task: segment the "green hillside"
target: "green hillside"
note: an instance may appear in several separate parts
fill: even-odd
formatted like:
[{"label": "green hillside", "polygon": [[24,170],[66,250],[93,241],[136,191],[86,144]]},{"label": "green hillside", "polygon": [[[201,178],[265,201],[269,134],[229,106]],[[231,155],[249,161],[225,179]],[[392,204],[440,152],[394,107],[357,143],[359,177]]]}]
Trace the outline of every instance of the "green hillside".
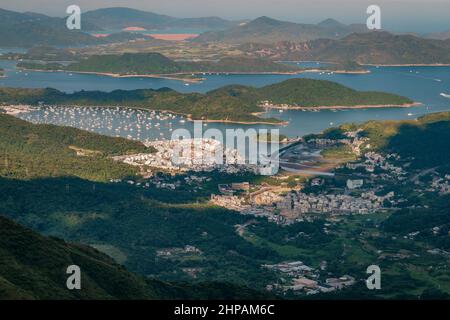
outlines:
[{"label": "green hillside", "polygon": [[259,91],[263,100],[269,100],[276,104],[283,104],[296,105],[305,107],[326,106],[384,105],[392,104],[397,105],[413,102],[409,99],[393,94],[380,92],[360,91],[354,90],[334,82],[329,81],[306,79],[291,79],[283,82],[261,88]]},{"label": "green hillside", "polygon": [[88,57],[87,59],[77,63],[72,64],[67,67],[67,70],[73,71],[94,72],[99,72],[123,74],[165,74],[176,73],[182,71],[182,66],[158,53],[126,53],[120,56],[114,55],[96,55]]},{"label": "green hillside", "polygon": [[[156,282],[146,282],[144,278],[133,275],[124,268],[115,263],[111,258],[87,246],[69,243],[59,239],[44,237],[9,220],[0,216],[0,252],[2,257],[0,264],[0,299],[146,299],[153,299],[160,298],[158,290],[171,289],[168,285]],[[67,290],[66,285],[67,275],[66,270],[69,265],[77,265],[81,268],[82,280],[82,290]]]},{"label": "green hillside", "polygon": [[0,88],[0,103],[18,104],[22,103],[34,105],[41,103],[57,105],[125,106],[155,110],[165,110],[190,115],[192,119],[197,120],[203,119],[236,122],[249,122],[280,123],[280,120],[271,118],[263,119],[253,114],[264,110],[259,106],[261,101],[268,100],[276,104],[285,104],[304,107],[327,106],[333,106],[378,105],[398,105],[412,103],[411,99],[392,94],[376,92],[363,92],[354,90],[333,82],[327,81],[307,79],[291,79],[279,83],[260,88],[244,86],[228,86],[211,91],[205,94],[195,93],[189,93],[183,94],[167,88],[155,90],[151,89],[144,89],[127,91],[123,90],[116,90],[111,92],[83,91],[67,94],[54,89],[32,89]]},{"label": "green hillside", "polygon": [[[41,300],[82,299],[118,299],[123,300],[162,299],[256,299],[266,298],[271,296],[243,287],[238,287],[225,283],[217,283],[187,284],[177,285],[156,280],[149,280],[129,272],[123,266],[119,265],[106,255],[88,246],[75,243],[69,243],[54,237],[45,237],[0,215],[0,252],[1,256],[0,265],[0,300],[11,299],[37,299]],[[76,265],[80,267],[81,273],[81,290],[68,290],[66,286],[67,275],[66,270],[69,265]]]},{"label": "green hillside", "polygon": [[45,68],[47,70],[59,70],[63,69],[68,71],[83,72],[92,72],[107,73],[123,75],[143,75],[154,74],[166,75],[214,72],[226,73],[227,72],[240,73],[251,72],[249,73],[266,72],[288,72],[299,71],[299,68],[278,63],[266,59],[246,57],[227,57],[217,61],[195,61],[191,62],[183,61],[175,61],[170,59],[159,53],[127,53],[120,55],[92,55],[78,62],[70,64],[66,67],[53,65],[46,65],[23,62],[18,64],[18,67],[33,69]]},{"label": "green hillside", "polygon": [[341,39],[318,39],[305,42],[287,41],[269,44],[259,43],[250,43],[241,45],[240,49],[245,52],[254,57],[290,61],[327,61],[342,64],[348,61],[356,62],[362,64],[378,64],[382,65],[397,64],[450,64],[450,40],[441,40],[421,38],[413,35],[393,34],[383,31],[373,31],[375,32],[355,33],[351,34]]},{"label": "green hillside", "polygon": [[[181,296],[194,298],[229,297],[261,297],[258,293],[245,287],[262,291],[268,283],[276,282],[276,275],[261,267],[262,264],[300,260],[317,269],[322,260],[329,261],[325,276],[349,274],[364,279],[366,267],[376,261],[383,262],[383,291],[369,292],[361,281],[352,289],[323,297],[328,298],[350,297],[369,298],[416,298],[420,294],[436,297],[444,294],[448,288],[448,270],[444,268],[448,260],[426,252],[435,246],[448,251],[448,197],[440,197],[435,194],[424,198],[414,194],[415,184],[407,182],[404,186],[395,182],[388,190],[404,191],[411,203],[426,204],[430,208],[412,209],[407,208],[389,213],[342,216],[339,223],[326,227],[329,222],[322,216],[311,222],[305,221],[286,226],[271,223],[264,219],[240,214],[197,201],[191,189],[182,190],[165,190],[154,187],[146,189],[125,184],[95,183],[94,189],[92,181],[62,176],[49,178],[25,179],[14,173],[0,177],[0,212],[5,216],[43,234],[91,245],[119,260],[129,269],[139,274],[173,283],[190,282],[194,285],[175,285],[180,291],[155,284],[151,285],[151,297]],[[377,127],[371,122],[361,125],[370,136],[376,149],[390,148],[404,126],[416,123],[418,130],[410,137],[417,146],[430,145],[427,149],[416,148],[412,159],[406,158],[413,149],[409,146],[397,151],[411,164],[411,176],[430,166],[448,167],[448,155],[445,151],[433,163],[423,162],[424,157],[431,159],[434,154],[422,156],[433,148],[449,150],[448,128],[449,113],[425,116],[418,121],[382,122]],[[53,283],[49,280],[36,280],[39,284],[26,286],[27,281],[43,278],[40,269],[30,271],[26,263],[0,263],[0,277],[9,280],[3,286],[5,294],[30,297],[34,291]],[[27,258],[29,252],[16,244],[27,243],[26,239],[18,241],[16,234],[8,235],[0,240],[0,253],[7,257],[25,258],[16,252],[24,252]],[[55,253],[56,259],[49,256],[57,250],[47,243],[49,255],[42,256],[40,249],[32,246],[30,255],[37,253],[30,261],[42,262],[42,266],[50,265],[50,272],[54,274],[52,261],[61,261],[59,251]],[[202,254],[180,254],[167,259],[157,254],[161,250],[183,247],[187,245],[196,246]],[[404,221],[407,232],[424,229],[419,241],[405,241],[396,229],[398,221]],[[390,259],[380,260],[380,253],[395,253],[405,251],[416,253],[400,260]],[[134,292],[149,292],[134,281],[122,295],[126,297],[135,297]],[[22,126],[13,126],[7,134],[17,137],[23,131]],[[245,87],[229,87],[224,91],[235,94],[245,93]],[[249,224],[243,236],[236,232],[236,225]],[[443,226],[439,236],[431,236],[430,227]],[[186,268],[200,270],[195,279],[185,272]],[[230,181],[250,181],[248,176],[232,176]],[[101,287],[112,297],[119,296],[105,285]],[[68,169],[68,175],[74,175],[79,169],[74,166]],[[3,146],[15,145],[14,139],[7,139]],[[97,283],[101,283],[96,274],[89,274]],[[204,195],[214,192],[212,186]],[[427,220],[421,213],[427,214],[432,220]],[[430,265],[437,266],[435,270],[428,270]],[[184,180],[182,175],[173,179]],[[113,273],[112,279],[121,278]],[[8,224],[6,230],[14,230]],[[347,125],[354,130],[356,125]],[[15,255],[10,253],[16,247]],[[336,128],[332,134],[337,136]],[[182,196],[187,193],[192,197]]]},{"label": "green hillside", "polygon": [[137,169],[114,161],[109,156],[149,151],[143,144],[125,139],[108,137],[68,127],[60,127],[52,125],[34,125],[20,119],[0,113],[0,160],[0,176],[27,178],[62,176],[75,176],[91,180],[106,181],[110,179],[136,175]]}]

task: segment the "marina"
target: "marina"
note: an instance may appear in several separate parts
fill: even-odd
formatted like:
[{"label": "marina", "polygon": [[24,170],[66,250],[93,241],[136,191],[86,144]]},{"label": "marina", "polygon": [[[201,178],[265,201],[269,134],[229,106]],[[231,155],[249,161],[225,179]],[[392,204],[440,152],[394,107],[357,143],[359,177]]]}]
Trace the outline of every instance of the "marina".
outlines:
[{"label": "marina", "polygon": [[[398,120],[415,118],[428,113],[450,110],[448,95],[444,92],[450,92],[450,66],[367,67],[372,71],[368,74],[345,74],[313,73],[293,75],[223,75],[205,75],[205,82],[186,85],[182,82],[165,79],[141,78],[114,78],[90,74],[74,74],[62,72],[24,72],[15,68],[15,62],[0,60],[0,68],[5,69],[6,78],[0,79],[0,87],[50,87],[67,92],[86,90],[112,91],[120,88],[126,90],[169,87],[180,92],[206,92],[230,84],[240,84],[258,87],[282,81],[293,77],[308,78],[334,81],[358,90],[369,90],[390,92],[406,96],[423,104],[406,108],[399,107],[379,108],[342,109],[336,108],[324,110],[312,109],[287,110],[267,108],[260,116],[277,118],[288,123],[287,125],[277,126],[281,134],[294,138],[313,133],[318,133],[328,128],[351,122],[359,123],[370,120]],[[155,140],[168,139],[172,131],[178,128],[184,128],[192,132],[193,123],[183,116],[162,112],[137,110],[126,107],[122,108],[66,107],[49,106],[26,113],[17,114],[20,118],[36,123],[48,123],[71,126],[103,134],[141,140]],[[208,128],[213,128],[221,130],[252,127],[256,129],[267,128],[264,124],[251,125],[231,123],[213,122],[207,124]],[[315,64],[309,61],[308,65]]]}]

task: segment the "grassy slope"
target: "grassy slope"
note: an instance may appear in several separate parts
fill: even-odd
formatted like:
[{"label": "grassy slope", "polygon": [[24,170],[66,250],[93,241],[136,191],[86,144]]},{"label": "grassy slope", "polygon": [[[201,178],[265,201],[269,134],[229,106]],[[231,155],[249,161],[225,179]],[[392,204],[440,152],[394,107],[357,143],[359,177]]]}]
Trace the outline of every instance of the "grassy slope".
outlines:
[{"label": "grassy slope", "polygon": [[[105,181],[109,179],[135,175],[136,169],[121,163],[115,162],[108,157],[114,155],[149,151],[143,144],[119,138],[107,137],[73,128],[48,125],[35,125],[8,115],[0,114],[0,151],[0,175],[27,178],[61,176],[69,175],[92,180]],[[86,156],[77,156],[75,148],[86,150]]]}]

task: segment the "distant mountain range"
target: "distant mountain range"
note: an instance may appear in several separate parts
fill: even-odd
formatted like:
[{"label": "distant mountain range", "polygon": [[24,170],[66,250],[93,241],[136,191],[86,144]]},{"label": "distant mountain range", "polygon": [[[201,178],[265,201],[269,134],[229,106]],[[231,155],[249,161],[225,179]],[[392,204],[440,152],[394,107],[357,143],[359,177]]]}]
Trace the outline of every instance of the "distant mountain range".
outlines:
[{"label": "distant mountain range", "polygon": [[149,29],[179,28],[218,29],[225,29],[237,24],[237,22],[228,21],[218,17],[183,18],[179,18],[123,7],[115,7],[113,8],[104,8],[83,13],[83,22],[88,22],[90,30],[100,30],[104,29],[108,30],[122,29],[128,27],[139,27]]},{"label": "distant mountain range", "polygon": [[434,39],[445,40],[450,39],[450,30],[447,30],[449,31],[433,33],[428,35],[427,34],[427,38]]},{"label": "distant mountain range", "polygon": [[7,47],[30,47],[36,45],[48,45],[67,46],[90,45],[131,40],[143,36],[132,33],[115,33],[107,37],[97,38],[88,33],[92,31],[119,30],[128,27],[141,27],[147,29],[182,28],[217,29],[232,27],[235,23],[215,17],[195,18],[177,18],[126,8],[108,8],[82,13],[81,30],[67,30],[66,25],[66,18],[50,17],[42,14],[30,13],[22,13],[0,9],[0,46]]},{"label": "distant mountain range", "polygon": [[212,31],[203,33],[193,41],[210,42],[247,43],[271,43],[281,41],[305,41],[322,38],[331,39],[338,39],[355,32],[364,32],[368,31],[365,25],[359,24],[346,25],[332,19],[328,19],[318,24],[304,24],[282,21],[263,16],[251,21],[247,23],[243,23],[239,25],[223,31]]},{"label": "distant mountain range", "polygon": [[[33,13],[21,13],[0,9],[0,46],[9,47],[23,47],[32,46],[37,44],[44,45],[66,45],[75,46],[83,44],[95,44],[101,41],[92,36],[77,30],[71,30],[67,29],[65,19],[50,17],[45,15]],[[86,21],[86,28],[92,27]]]},{"label": "distant mountain range", "polygon": [[362,64],[446,64],[450,63],[450,40],[438,40],[421,38],[411,35],[396,35],[383,31],[376,31],[365,33],[355,33],[338,40],[326,39],[320,39],[302,42],[285,41],[281,41],[275,44],[245,44],[240,47],[241,50],[256,57],[269,58],[276,60],[289,60],[293,61],[308,60],[315,60],[335,62],[355,61]]}]

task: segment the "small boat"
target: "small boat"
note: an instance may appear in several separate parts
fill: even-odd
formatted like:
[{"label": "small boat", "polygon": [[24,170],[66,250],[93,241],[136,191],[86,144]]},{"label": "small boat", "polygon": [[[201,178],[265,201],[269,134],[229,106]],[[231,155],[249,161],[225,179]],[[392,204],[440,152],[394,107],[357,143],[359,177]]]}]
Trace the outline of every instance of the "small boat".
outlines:
[{"label": "small boat", "polygon": [[441,96],[446,98],[450,98],[450,94],[442,93],[440,93]]},{"label": "small boat", "polygon": [[407,116],[412,116],[413,114],[412,113],[408,113]]}]

